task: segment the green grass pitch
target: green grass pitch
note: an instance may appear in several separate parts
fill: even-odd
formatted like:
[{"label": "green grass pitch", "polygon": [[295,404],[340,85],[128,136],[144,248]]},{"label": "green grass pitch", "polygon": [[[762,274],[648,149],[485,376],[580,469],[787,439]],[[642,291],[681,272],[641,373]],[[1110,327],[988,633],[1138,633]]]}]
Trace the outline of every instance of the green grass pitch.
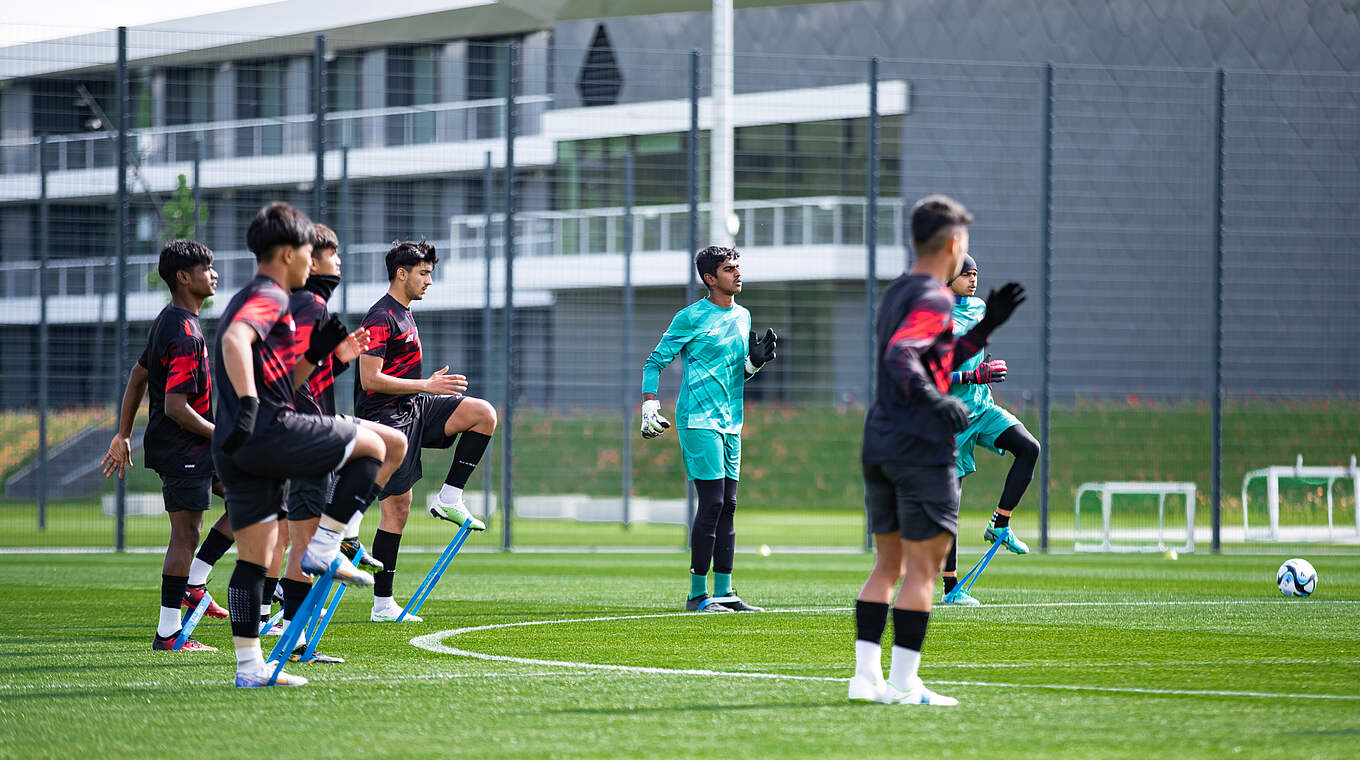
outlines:
[{"label": "green grass pitch", "polygon": [[[1162,557],[1088,555],[997,557],[974,591],[989,607],[935,609],[921,675],[939,691],[961,699],[959,708],[856,705],[846,702],[844,680],[852,672],[852,601],[870,562],[869,555],[739,555],[736,579],[744,597],[781,612],[724,616],[675,614],[687,587],[683,554],[512,554],[467,552],[457,558],[423,610],[426,623],[400,626],[364,623],[370,596],[360,589],[348,593],[322,649],[348,658],[346,665],[293,665],[313,683],[302,689],[234,690],[230,685],[234,665],[226,621],[204,620],[198,637],[222,651],[204,654],[153,653],[149,648],[158,597],[159,559],[151,555],[0,555],[0,757],[391,758],[420,757],[766,757],[1275,758],[1352,757],[1360,728],[1360,556],[1313,556],[1322,581],[1312,599],[1287,600],[1272,583],[1283,555]],[[397,596],[408,597],[435,558],[415,553],[402,558]],[[223,598],[233,555],[227,556],[210,587]]]}]

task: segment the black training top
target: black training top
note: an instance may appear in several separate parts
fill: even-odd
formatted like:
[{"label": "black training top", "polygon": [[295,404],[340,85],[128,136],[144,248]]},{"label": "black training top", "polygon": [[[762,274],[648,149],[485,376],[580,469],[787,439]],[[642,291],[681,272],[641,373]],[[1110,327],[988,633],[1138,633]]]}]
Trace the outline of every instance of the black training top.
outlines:
[{"label": "black training top", "polygon": [[215,383],[219,389],[218,410],[220,423],[216,426],[213,444],[217,448],[234,427],[238,406],[237,393],[228,378],[222,356],[222,337],[234,322],[243,322],[256,332],[260,339],[251,344],[252,361],[257,393],[260,405],[257,427],[268,422],[281,410],[294,410],[293,369],[300,354],[299,345],[295,339],[295,323],[287,309],[289,294],[281,285],[266,275],[257,274],[253,280],[232,298],[222,316],[216,336],[213,367]]},{"label": "black training top", "polygon": [[146,347],[137,362],[148,371],[148,389],[150,400],[150,417],[144,440],[145,466],[163,475],[183,477],[211,477],[213,472],[209,439],[187,430],[164,412],[165,396],[171,393],[185,394],[190,407],[211,423],[213,419],[210,402],[212,379],[210,375],[206,345],[197,315],[171,304],[166,306],[152,323]]},{"label": "black training top", "polygon": [[[333,352],[326,355],[313,371],[304,384],[297,389],[295,400],[297,411],[306,414],[332,416],[336,414],[334,391],[334,378],[349,366],[335,360]],[[295,322],[298,357],[307,351],[313,330],[330,318],[325,297],[308,289],[299,289],[290,296],[289,310]]]},{"label": "black training top", "polygon": [[987,344],[971,332],[956,341],[952,329],[952,296],[940,281],[927,275],[903,274],[888,287],[879,308],[876,330],[877,378],[874,402],[867,415],[862,444],[862,460],[867,463],[895,463],[918,466],[953,465],[956,455],[955,434],[951,426],[923,403],[921,396],[930,385],[940,393],[948,393],[950,372],[960,363],[955,357],[970,358]]},{"label": "black training top", "polygon": [[[372,306],[362,324],[369,332],[369,344],[365,353],[383,359],[382,374],[403,379],[422,379],[422,352],[418,329],[410,309],[402,305],[387,293]],[[408,423],[414,413],[414,394],[386,394],[364,390],[358,394],[360,399],[357,409],[357,416],[366,419],[387,421],[393,424]]]}]

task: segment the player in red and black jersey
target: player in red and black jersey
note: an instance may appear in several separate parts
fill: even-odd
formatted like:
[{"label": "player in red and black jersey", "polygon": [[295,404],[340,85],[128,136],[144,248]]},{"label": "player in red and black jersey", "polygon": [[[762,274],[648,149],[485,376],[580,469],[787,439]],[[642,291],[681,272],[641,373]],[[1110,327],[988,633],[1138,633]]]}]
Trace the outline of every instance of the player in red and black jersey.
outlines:
[{"label": "player in red and black jersey", "polygon": [[[212,252],[200,243],[181,239],[169,241],[159,255],[158,272],[171,291],[171,301],[152,323],[146,347],[131,372],[123,400],[118,429],[103,460],[104,475],[123,477],[131,461],[131,435],[138,409],[149,391],[149,423],[144,436],[145,465],[162,479],[165,508],[172,526],[162,570],[161,603],[153,650],[171,650],[180,632],[180,608],[187,603],[196,606],[206,592],[207,572],[233,542],[225,514],[216,522],[195,558],[205,512],[209,509],[214,477],[209,442],[212,434],[211,385],[205,342],[198,319],[204,301],[214,293],[217,281]],[[216,651],[191,638],[183,646],[182,651]],[[206,614],[221,619],[228,614],[214,602],[210,602]]]},{"label": "player in red and black jersey", "polygon": [[[363,329],[350,334],[336,317],[313,330],[306,344],[297,340],[294,318],[288,311],[288,294],[306,283],[316,231],[307,216],[286,203],[273,203],[256,214],[247,231],[247,244],[258,260],[257,276],[230,300],[223,314],[215,345],[214,381],[219,390],[219,423],[211,442],[214,465],[224,485],[228,513],[237,541],[239,557],[229,585],[229,604],[237,662],[237,687],[268,687],[272,671],[263,660],[258,637],[258,613],[263,599],[266,569],[277,540],[277,519],[283,510],[288,480],[337,473],[334,494],[301,558],[302,571],[315,576],[333,570],[336,579],[349,585],[371,585],[373,579],[339,554],[339,543],[349,518],[374,500],[405,451],[389,451],[379,433],[349,417],[299,415],[294,406],[295,377],[304,378],[331,353],[344,362],[356,359],[368,340]],[[273,685],[303,685],[306,679],[281,673]]]},{"label": "player in red and black jersey", "polygon": [[[363,324],[369,335],[370,345],[359,361],[360,383],[357,416],[392,426],[405,434],[407,441],[406,457],[382,494],[381,521],[373,543],[373,554],[386,568],[376,576],[372,622],[394,622],[402,611],[391,596],[398,549],[412,502],[412,487],[422,476],[420,448],[448,449],[457,442],[451,467],[435,503],[429,509],[430,515],[481,531],[486,526],[468,512],[462,501],[462,491],[485,451],[498,421],[494,406],[483,400],[461,396],[468,386],[465,376],[448,374],[447,365],[427,377],[423,376],[421,342],[409,304],[422,298],[432,282],[432,271],[438,260],[434,246],[424,240],[399,242],[385,255],[390,284],[388,292],[371,307]],[[420,622],[419,616],[407,615],[405,621]]]},{"label": "player in red and black jersey", "polygon": [[[876,325],[878,360],[874,402],[867,415],[862,442],[862,462],[869,527],[876,539],[876,561],[856,600],[856,672],[849,685],[850,700],[905,704],[955,705],[958,701],[926,689],[917,673],[933,597],[934,583],[957,532],[959,489],[955,476],[956,432],[965,429],[969,416],[967,405],[949,393],[949,373],[986,346],[991,332],[1005,321],[1024,299],[1023,288],[1011,282],[989,295],[987,315],[970,331],[956,340],[952,328],[952,296],[943,284],[958,274],[967,251],[971,215],[960,203],[936,194],[916,203],[909,224],[917,262],[885,290]],[[892,611],[894,631],[890,676],[885,681],[881,671],[881,640],[894,591],[901,580]]]}]

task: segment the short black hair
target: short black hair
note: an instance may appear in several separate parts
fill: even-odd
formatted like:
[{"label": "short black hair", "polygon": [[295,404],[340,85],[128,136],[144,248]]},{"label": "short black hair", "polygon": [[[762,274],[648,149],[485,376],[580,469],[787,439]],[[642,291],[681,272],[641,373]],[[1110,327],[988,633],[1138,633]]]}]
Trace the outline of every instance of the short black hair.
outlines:
[{"label": "short black hair", "polygon": [[910,218],[911,237],[914,245],[918,250],[924,245],[928,243],[943,229],[960,226],[967,226],[973,222],[973,216],[961,203],[944,195],[937,194],[928,196],[918,201],[913,207]]},{"label": "short black hair", "polygon": [[418,241],[402,241],[394,242],[393,246],[386,255],[385,260],[390,282],[394,280],[397,270],[401,268],[411,269],[422,263],[428,263],[432,266],[438,263],[435,246],[423,237]]},{"label": "short black hair", "polygon": [[725,261],[737,261],[740,257],[740,253],[732,248],[716,246],[710,246],[701,250],[696,254],[694,262],[701,284],[705,274],[716,276],[717,270]]},{"label": "short black hair", "polygon": [[316,242],[315,226],[305,213],[285,202],[273,202],[260,210],[249,223],[246,237],[248,249],[254,253],[258,262],[266,262],[272,259],[277,247],[286,246],[299,248]]},{"label": "short black hair", "polygon": [[206,246],[196,241],[185,239],[175,239],[166,243],[159,255],[157,272],[173,293],[177,282],[177,272],[190,270],[199,265],[212,265],[214,257],[213,252]]},{"label": "short black hair", "polygon": [[338,251],[339,245],[338,237],[334,231],[327,225],[320,223],[314,223],[313,257],[318,256],[322,253],[328,250],[334,250]]}]

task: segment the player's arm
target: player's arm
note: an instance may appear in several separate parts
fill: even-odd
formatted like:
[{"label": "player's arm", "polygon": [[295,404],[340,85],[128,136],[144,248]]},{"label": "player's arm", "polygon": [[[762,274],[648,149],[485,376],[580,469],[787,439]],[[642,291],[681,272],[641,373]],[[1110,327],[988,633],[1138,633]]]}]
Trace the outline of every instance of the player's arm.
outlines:
[{"label": "player's arm", "polygon": [[350,333],[337,315],[332,315],[314,328],[308,326],[303,334],[298,340],[306,346],[303,356],[295,364],[293,379],[294,390],[301,387],[324,359],[328,355],[333,355],[339,362],[349,362],[359,357],[368,344],[368,330],[363,327]]},{"label": "player's arm", "polygon": [[965,371],[954,371],[950,373],[950,387],[971,384],[988,384],[1005,382],[1008,370],[1005,360],[992,360],[988,354],[976,369]]},{"label": "player's arm", "polygon": [[764,334],[757,338],[754,330],[749,331],[748,338],[748,351],[745,359],[744,378],[749,381],[763,366],[776,358],[776,350],[777,336],[772,328],[767,328]]},{"label": "player's arm", "polygon": [[659,437],[671,424],[661,413],[658,395],[660,373],[674,361],[684,347],[693,337],[693,326],[684,311],[676,314],[657,345],[645,360],[642,379],[641,432],[642,436],[649,439]]},{"label": "player's arm", "polygon": [[234,427],[223,442],[223,451],[233,453],[243,445],[253,432],[255,419],[259,408],[258,390],[255,383],[251,345],[262,337],[255,327],[243,320],[236,319],[226,328],[221,340],[221,350],[223,366],[231,386],[229,390],[238,397],[238,409]]},{"label": "player's arm", "polygon": [[968,408],[958,399],[940,392],[921,358],[942,332],[950,328],[950,310],[945,300],[926,297],[907,314],[891,337],[883,358],[885,368],[891,379],[901,387],[909,400],[929,407],[932,412],[948,421],[957,431],[967,426]]},{"label": "player's arm", "polygon": [[106,478],[115,475],[120,478],[124,477],[126,467],[131,464],[131,446],[130,441],[137,413],[145,396],[149,382],[149,372],[141,359],[132,368],[125,391],[120,411],[119,427],[109,445],[108,450],[102,461],[103,472]]},{"label": "player's arm", "polygon": [[188,402],[188,395],[183,393],[167,393],[164,402],[164,410],[167,416],[179,424],[183,429],[205,438],[212,438],[214,426],[197,412]]},{"label": "player's arm", "polygon": [[961,364],[987,346],[991,333],[1010,318],[1016,308],[1026,300],[1025,289],[1018,282],[1008,282],[999,289],[990,292],[986,301],[986,312],[981,321],[971,330],[957,341],[954,356],[954,365],[951,370],[957,369]]},{"label": "player's arm", "polygon": [[359,356],[359,375],[363,390],[391,395],[411,395],[424,392],[439,395],[459,395],[468,388],[467,378],[459,374],[449,374],[449,367],[445,365],[427,378],[397,378],[382,373],[384,358],[367,353]]}]

